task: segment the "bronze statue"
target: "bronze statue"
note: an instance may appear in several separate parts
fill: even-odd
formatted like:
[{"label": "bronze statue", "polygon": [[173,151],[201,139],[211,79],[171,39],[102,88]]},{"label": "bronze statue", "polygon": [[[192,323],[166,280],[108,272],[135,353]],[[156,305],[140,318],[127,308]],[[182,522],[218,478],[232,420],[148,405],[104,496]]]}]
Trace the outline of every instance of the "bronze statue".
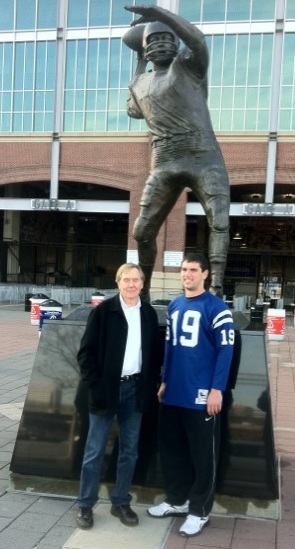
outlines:
[{"label": "bronze statue", "polygon": [[[134,224],[133,235],[138,244],[139,262],[145,274],[145,283],[143,298],[149,300],[149,287],[157,252],[156,239],[159,229],[172,209],[181,193],[186,187],[190,188],[204,209],[209,227],[208,257],[210,262],[211,279],[210,292],[222,296],[223,279],[226,262],[229,239],[229,213],[230,197],[228,176],[222,154],[214,133],[207,104],[207,75],[209,56],[203,33],[191,23],[177,15],[158,6],[144,6],[124,7],[129,11],[141,15],[139,19],[133,21],[123,40],[131,48],[137,51],[138,59],[136,71],[131,82],[127,110],[129,116],[135,118],[144,118],[152,134],[152,147],[151,168],[140,203],[141,207],[139,216]],[[153,66],[151,71],[146,71],[149,60]],[[180,49],[180,39],[185,45]]]}]

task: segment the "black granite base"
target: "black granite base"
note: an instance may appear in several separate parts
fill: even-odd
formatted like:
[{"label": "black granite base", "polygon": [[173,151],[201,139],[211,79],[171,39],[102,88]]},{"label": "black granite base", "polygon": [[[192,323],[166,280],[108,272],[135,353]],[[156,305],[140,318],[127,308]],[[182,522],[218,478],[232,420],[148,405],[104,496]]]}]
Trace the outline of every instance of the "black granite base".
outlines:
[{"label": "black granite base", "polygon": [[[76,356],[91,306],[82,306],[63,320],[44,322],[14,449],[10,468],[12,485],[19,489],[33,489],[31,484],[40,485],[40,479],[44,479],[42,492],[72,495],[76,493],[88,425],[87,390],[79,378],[79,369]],[[275,454],[264,333],[263,326],[250,327],[248,320],[239,314],[235,319],[236,339],[234,356],[228,388],[225,394],[222,415],[221,446],[217,485],[217,493],[232,496],[274,499],[278,497],[277,467]],[[138,500],[154,501],[155,494],[164,492],[157,448],[157,426],[158,406],[155,389],[155,398],[152,410],[143,419],[138,459],[133,486],[137,486]],[[102,484],[108,486],[114,482],[117,452],[117,429],[114,423],[105,457],[102,474]],[[165,307],[155,306],[159,318],[161,338],[164,346],[165,322]]]}]

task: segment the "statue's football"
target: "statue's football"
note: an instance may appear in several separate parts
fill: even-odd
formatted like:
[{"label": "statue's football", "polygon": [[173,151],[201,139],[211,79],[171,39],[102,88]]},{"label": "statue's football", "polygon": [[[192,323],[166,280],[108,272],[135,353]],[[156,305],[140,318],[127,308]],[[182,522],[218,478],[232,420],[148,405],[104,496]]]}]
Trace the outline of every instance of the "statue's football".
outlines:
[{"label": "statue's football", "polygon": [[143,33],[145,26],[144,24],[140,24],[130,28],[122,37],[123,41],[129,48],[134,50],[138,52],[142,52],[142,47]]}]

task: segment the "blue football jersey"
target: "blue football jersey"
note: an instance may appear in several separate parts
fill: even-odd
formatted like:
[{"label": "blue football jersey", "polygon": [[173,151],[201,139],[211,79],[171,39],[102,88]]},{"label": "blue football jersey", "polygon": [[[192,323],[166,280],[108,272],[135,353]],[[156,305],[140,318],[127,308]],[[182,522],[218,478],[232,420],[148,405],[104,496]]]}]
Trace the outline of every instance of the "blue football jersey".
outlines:
[{"label": "blue football jersey", "polygon": [[234,326],[231,312],[223,300],[206,291],[198,296],[189,298],[182,295],[173,300],[169,305],[167,311],[167,330],[162,381],[166,383],[166,388],[162,398],[164,404],[194,409],[206,409],[207,396],[212,388],[224,391],[226,386],[232,359],[234,340]]}]

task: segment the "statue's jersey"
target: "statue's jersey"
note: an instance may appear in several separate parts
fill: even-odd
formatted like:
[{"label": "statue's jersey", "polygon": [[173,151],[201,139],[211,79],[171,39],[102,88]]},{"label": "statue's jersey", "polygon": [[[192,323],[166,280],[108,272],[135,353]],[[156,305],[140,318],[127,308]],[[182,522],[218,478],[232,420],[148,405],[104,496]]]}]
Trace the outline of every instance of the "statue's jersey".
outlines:
[{"label": "statue's jersey", "polygon": [[185,57],[184,53],[180,53],[167,69],[153,71],[141,74],[135,77],[130,85],[131,98],[128,105],[128,115],[135,117],[144,117],[153,135],[153,140],[159,140],[187,134],[195,134],[201,147],[207,148],[218,147],[213,129],[207,104],[207,84],[206,77],[202,78],[198,77],[196,73],[192,71],[191,65]]},{"label": "statue's jersey", "polygon": [[162,399],[163,404],[193,409],[206,409],[207,398],[211,388],[225,391],[233,355],[234,335],[234,328],[232,315],[226,304],[219,298],[206,291],[197,297],[190,298],[180,295],[169,304],[167,312],[167,324],[166,345],[162,381],[167,384]]}]

